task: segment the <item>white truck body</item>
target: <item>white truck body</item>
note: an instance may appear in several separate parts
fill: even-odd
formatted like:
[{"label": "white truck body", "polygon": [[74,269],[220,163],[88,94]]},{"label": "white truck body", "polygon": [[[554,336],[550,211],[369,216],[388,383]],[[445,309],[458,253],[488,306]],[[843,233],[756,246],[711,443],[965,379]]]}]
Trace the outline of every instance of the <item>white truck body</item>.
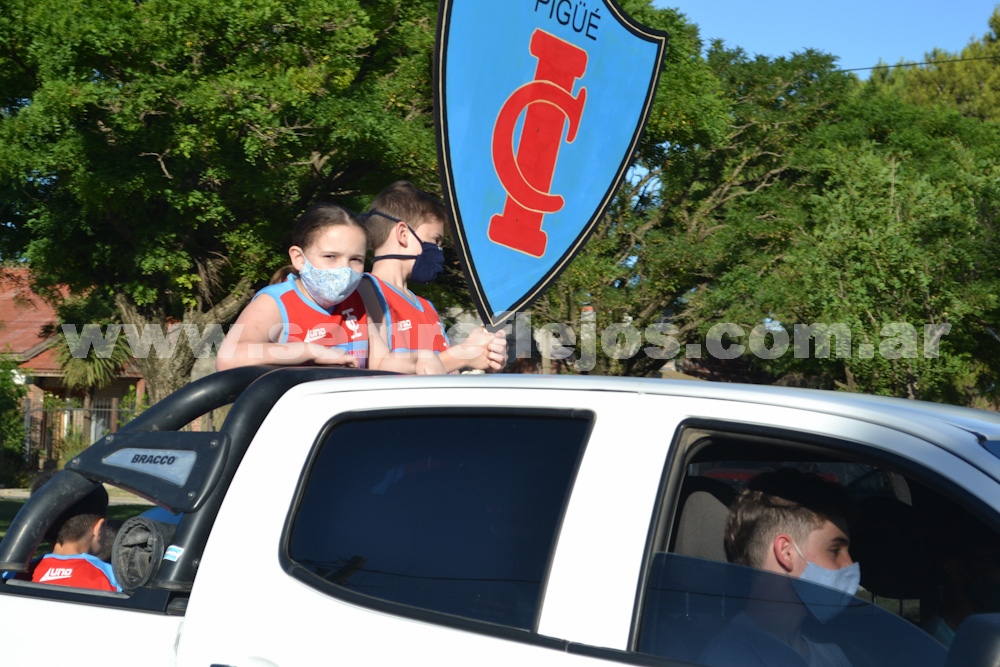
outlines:
[{"label": "white truck body", "polygon": [[[644,650],[651,556],[668,552],[677,538],[679,486],[701,466],[738,485],[741,471],[697,459],[697,452],[733,446],[727,439],[745,439],[743,449],[780,441],[783,452],[801,452],[832,466],[887,464],[878,474],[913,479],[967,506],[987,523],[1000,524],[1000,461],[992,444],[1000,440],[1000,416],[931,405],[830,393],[689,382],[502,376],[319,378],[280,386],[269,402],[252,404],[259,422],[233,467],[229,484],[206,485],[206,497],[222,492],[205,546],[194,562],[196,577],[186,585],[147,585],[114,597],[8,581],[0,590],[0,617],[8,634],[3,651],[3,665],[38,665],[68,650],[77,665],[169,667],[346,664],[396,665],[419,661],[438,665],[585,664],[600,662],[671,665],[697,657]],[[506,627],[449,612],[424,611],[411,604],[339,594],[304,575],[292,576],[290,530],[305,495],[319,445],[344,422],[383,423],[428,414],[436,419],[453,413],[474,423],[480,413],[502,417],[498,424],[535,413],[587,420],[589,425],[565,503],[552,536],[552,548],[529,627]],[[423,434],[411,429],[398,432],[400,442],[425,439],[473,448],[489,434],[472,430]],[[134,604],[146,594],[166,600],[159,610]],[[17,532],[16,521],[0,553],[10,555]],[[78,475],[105,483],[85,461]],[[141,480],[127,487],[169,507],[141,485]],[[927,665],[945,665],[947,651],[928,657]],[[363,453],[375,444],[359,439],[351,447]]]}]

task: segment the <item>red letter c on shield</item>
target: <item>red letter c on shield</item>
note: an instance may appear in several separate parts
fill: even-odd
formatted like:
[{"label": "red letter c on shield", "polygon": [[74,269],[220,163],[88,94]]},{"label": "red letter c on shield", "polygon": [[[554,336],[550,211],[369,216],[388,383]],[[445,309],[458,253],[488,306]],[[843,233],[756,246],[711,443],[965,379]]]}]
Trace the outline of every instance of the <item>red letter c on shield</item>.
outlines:
[{"label": "red letter c on shield", "polygon": [[[562,208],[564,201],[561,196],[544,192],[531,185],[525,174],[539,177],[532,181],[551,180],[555,164],[547,165],[526,159],[534,156],[518,154],[523,160],[519,163],[513,149],[513,139],[515,127],[522,110],[529,105],[539,103],[549,104],[559,109],[570,122],[566,140],[569,144],[575,139],[586,98],[586,90],[581,90],[576,99],[565,90],[548,81],[533,81],[522,86],[509,97],[498,116],[494,130],[492,149],[495,168],[503,186],[509,196],[526,209],[544,213],[556,212]],[[561,135],[562,123],[553,129]]]},{"label": "red letter c on shield", "polygon": [[[588,58],[587,51],[537,28],[531,38],[529,51],[539,60],[534,79],[515,90],[503,105],[495,123],[492,141],[492,154],[495,170],[507,195],[503,212],[492,216],[488,229],[488,236],[491,241],[535,257],[543,257],[547,243],[547,235],[542,229],[543,216],[563,209],[564,197],[550,192],[566,120],[569,124],[566,141],[571,142],[576,138],[586,99],[586,89],[581,89],[576,97],[571,96],[575,81],[584,75]],[[523,111],[524,117],[518,148],[515,154],[513,145],[516,126]]]}]

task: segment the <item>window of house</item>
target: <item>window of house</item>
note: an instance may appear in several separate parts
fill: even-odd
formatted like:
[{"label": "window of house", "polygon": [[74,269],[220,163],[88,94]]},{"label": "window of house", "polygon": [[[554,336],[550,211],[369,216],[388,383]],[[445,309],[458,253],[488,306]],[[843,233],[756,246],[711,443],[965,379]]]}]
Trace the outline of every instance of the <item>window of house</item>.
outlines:
[{"label": "window of house", "polygon": [[327,593],[404,614],[435,612],[522,629],[534,629],[544,582],[563,511],[591,423],[590,414],[523,410],[515,412],[390,413],[334,423],[318,447],[302,483],[301,496],[287,532],[287,554],[290,574]]}]

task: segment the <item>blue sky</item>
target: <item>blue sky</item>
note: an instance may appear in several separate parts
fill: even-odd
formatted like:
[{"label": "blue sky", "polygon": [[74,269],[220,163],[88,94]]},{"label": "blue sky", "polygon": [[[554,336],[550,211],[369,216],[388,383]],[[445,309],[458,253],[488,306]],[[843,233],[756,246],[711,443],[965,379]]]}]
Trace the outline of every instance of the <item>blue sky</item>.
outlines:
[{"label": "blue sky", "polygon": [[[810,47],[838,56],[838,65],[844,69],[870,67],[879,63],[896,64],[900,59],[921,62],[925,53],[936,47],[954,53],[959,51],[973,38],[980,38],[989,31],[988,21],[998,0],[841,0],[837,2],[817,2],[813,0],[766,0],[762,3],[743,0],[654,0],[655,6],[676,8],[697,26],[705,45],[713,38],[721,38],[730,46],[738,46],[753,54],[781,56]],[[859,71],[858,76],[867,78],[869,71]]]}]

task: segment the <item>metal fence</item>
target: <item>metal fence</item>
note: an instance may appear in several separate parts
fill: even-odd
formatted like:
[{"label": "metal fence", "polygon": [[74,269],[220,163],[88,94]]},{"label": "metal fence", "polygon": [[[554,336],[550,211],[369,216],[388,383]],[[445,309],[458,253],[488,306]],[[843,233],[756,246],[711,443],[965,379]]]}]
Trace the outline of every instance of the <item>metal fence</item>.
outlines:
[{"label": "metal fence", "polygon": [[[33,404],[26,399],[24,416],[25,438],[23,450],[24,463],[32,469],[37,465],[38,469],[55,468],[107,434],[115,432],[136,416],[136,411],[128,405],[124,406],[116,399],[95,399],[89,408],[70,406],[53,407]],[[188,425],[184,430],[213,431],[218,429],[228,410],[224,408],[211,412]]]},{"label": "metal fence", "polygon": [[115,431],[134,417],[134,410],[120,407],[115,399],[97,399],[89,408],[75,407],[55,407],[33,406],[27,402],[25,408],[25,441],[24,448],[25,462],[32,466],[37,461],[39,468],[51,467],[61,460],[66,460],[105,435]]}]

